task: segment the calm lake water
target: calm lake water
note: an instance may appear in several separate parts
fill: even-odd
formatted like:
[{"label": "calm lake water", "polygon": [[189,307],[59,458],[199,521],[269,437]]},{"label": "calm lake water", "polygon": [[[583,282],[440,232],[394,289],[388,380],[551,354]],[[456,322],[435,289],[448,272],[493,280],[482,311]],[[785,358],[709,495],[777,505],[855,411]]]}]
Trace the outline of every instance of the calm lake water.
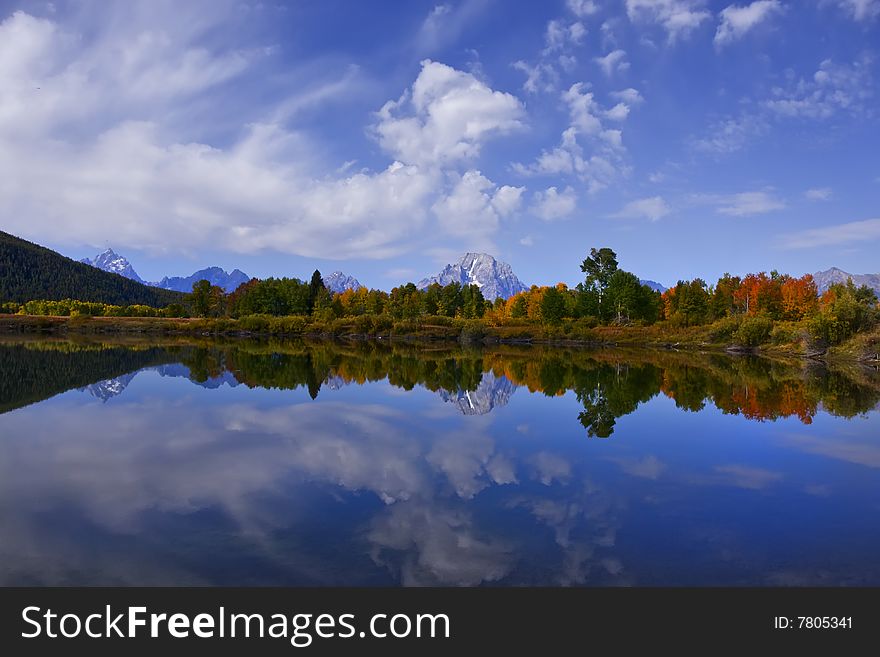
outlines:
[{"label": "calm lake water", "polygon": [[671,352],[502,347],[479,349],[373,344],[348,345],[257,342],[173,344],[6,340],[0,343],[0,585],[25,585],[880,585],[880,373],[858,365],[832,370],[819,364]]}]

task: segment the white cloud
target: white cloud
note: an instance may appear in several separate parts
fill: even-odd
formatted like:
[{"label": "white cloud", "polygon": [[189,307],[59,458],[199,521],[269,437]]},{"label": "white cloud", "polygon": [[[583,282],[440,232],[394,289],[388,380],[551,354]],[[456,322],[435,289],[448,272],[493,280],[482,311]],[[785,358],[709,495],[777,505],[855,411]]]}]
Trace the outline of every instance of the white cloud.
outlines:
[{"label": "white cloud", "polygon": [[704,0],[626,0],[626,8],[629,19],[634,22],[638,21],[653,22],[660,25],[666,30],[669,43],[673,44],[680,38],[685,38],[703,22],[711,18],[711,12],[704,10]]},{"label": "white cloud", "polygon": [[424,60],[420,73],[410,90],[397,101],[388,101],[378,113],[378,122],[374,129],[379,143],[395,157],[408,164],[432,165],[449,163],[472,158],[479,154],[482,144],[489,138],[521,128],[524,111],[520,102],[514,95],[493,90],[470,74],[431,60]]},{"label": "white cloud", "polygon": [[594,14],[598,12],[598,8],[594,0],[567,0],[566,4],[570,11],[580,18],[583,18]]},{"label": "white cloud", "polygon": [[[622,102],[607,110],[599,105],[585,83],[578,82],[562,93],[562,98],[569,109],[571,126],[562,133],[560,145],[551,150],[544,150],[530,166],[519,163],[512,164],[512,169],[521,175],[575,175],[586,183],[589,193],[594,193],[606,187],[621,175],[629,172],[624,160],[625,150],[620,129],[609,129],[602,124],[602,117],[619,123],[625,120],[630,110],[629,106]],[[633,88],[617,94],[630,99],[641,98]],[[593,150],[589,156],[585,154],[581,141]]]},{"label": "white cloud", "polygon": [[629,202],[619,211],[611,217],[618,218],[636,219],[645,218],[651,221],[656,221],[669,214],[671,210],[665,200],[660,196],[654,196]]},{"label": "white cloud", "polygon": [[519,208],[524,188],[505,186],[499,188],[477,170],[470,170],[461,175],[448,193],[433,204],[432,209],[445,233],[455,236],[466,237],[471,244],[486,244],[487,239],[499,228],[500,218],[510,215]]},{"label": "white cloud", "polygon": [[830,60],[823,60],[811,77],[797,79],[789,70],[787,83],[773,88],[768,96],[752,102],[737,115],[725,117],[711,124],[706,135],[691,141],[696,150],[719,155],[733,152],[741,149],[755,139],[767,133],[775,121],[790,119],[825,121],[844,114],[851,116],[870,116],[873,110],[872,101],[874,93],[873,75],[871,71],[872,61],[869,56],[865,56],[849,65],[836,64]]},{"label": "white cloud", "polygon": [[563,101],[568,105],[572,125],[582,133],[587,135],[600,133],[602,126],[601,121],[597,116],[602,112],[594,98],[593,93],[583,91],[587,88],[584,83],[579,82],[574,84],[562,94]]},{"label": "white cloud", "polygon": [[558,61],[560,66],[564,71],[568,73],[572,72],[575,68],[577,64],[577,58],[572,55],[566,55],[564,54],[559,56]]},{"label": "white cloud", "polygon": [[413,43],[416,51],[424,55],[434,52],[455,41],[466,27],[471,24],[487,7],[485,0],[465,0],[454,5],[448,4],[435,5],[430,11],[415,36]]},{"label": "white cloud", "polygon": [[831,187],[822,187],[820,188],[812,188],[807,190],[804,195],[808,200],[815,201],[823,201],[830,200],[833,194]]},{"label": "white cloud", "polygon": [[545,63],[539,63],[533,66],[522,60],[511,63],[513,68],[522,72],[526,75],[526,79],[523,84],[523,88],[527,93],[549,92],[553,91],[559,78],[559,75],[553,66]]},{"label": "white cloud", "polygon": [[642,103],[644,100],[639,91],[633,88],[628,88],[617,91],[610,92],[611,97],[632,106]]},{"label": "white cloud", "polygon": [[720,22],[714,38],[715,45],[720,48],[742,37],[760,23],[770,17],[775,13],[781,13],[784,9],[778,0],[757,0],[750,4],[742,6],[736,5],[730,5],[720,12]]},{"label": "white cloud", "polygon": [[530,235],[526,235],[519,240],[519,244],[523,246],[530,247],[534,245],[534,238]]},{"label": "white cloud", "polygon": [[806,230],[785,235],[781,239],[782,248],[793,249],[821,248],[832,246],[839,246],[880,240],[880,218],[856,221],[820,228]]},{"label": "white cloud", "polygon": [[694,146],[697,150],[718,155],[735,152],[745,147],[753,138],[762,134],[768,129],[767,122],[760,116],[745,113],[738,117],[724,119],[715,123],[710,127],[707,135],[694,141]]},{"label": "white cloud", "polygon": [[630,111],[629,105],[621,102],[605,112],[605,115],[608,119],[616,121],[622,121],[626,119]]},{"label": "white cloud", "polygon": [[531,208],[531,212],[540,218],[546,221],[550,221],[566,217],[572,214],[576,208],[577,202],[577,197],[574,191],[571,187],[567,187],[560,193],[555,186],[551,186],[544,192],[538,191],[533,194],[533,202]]},{"label": "white cloud", "polygon": [[817,71],[808,79],[801,79],[788,86],[774,88],[770,98],[763,104],[773,113],[782,117],[818,119],[828,119],[839,112],[860,113],[865,111],[867,102],[872,96],[873,81],[870,71],[870,60],[865,58],[855,62],[850,66],[836,64],[829,59],[822,61]]},{"label": "white cloud", "polygon": [[727,196],[713,197],[717,204],[717,213],[733,216],[747,216],[765,213],[786,208],[785,203],[768,192],[762,191],[752,191],[739,193]]},{"label": "white cloud", "polygon": [[545,33],[545,39],[546,47],[543,54],[548,54],[552,52],[560,50],[568,46],[575,46],[580,45],[587,31],[581,22],[577,21],[567,25],[564,21],[556,19],[549,21]]},{"label": "white cloud", "polygon": [[836,0],[837,5],[849,15],[856,20],[869,20],[880,16],[880,0]]},{"label": "white cloud", "polygon": [[[478,154],[486,140],[520,127],[524,110],[515,96],[492,90],[472,75],[426,60],[417,79],[402,99],[384,106],[374,129],[379,142],[397,158],[378,170],[337,171],[338,162],[327,162],[321,148],[287,126],[304,110],[357,93],[358,83],[349,66],[337,75],[321,69],[312,82],[289,68],[286,79],[303,82],[272,103],[239,105],[219,88],[247,74],[249,82],[271,78],[261,75],[268,50],[259,48],[214,52],[201,43],[206,30],[219,31],[235,44],[236,23],[220,24],[236,11],[236,2],[216,3],[203,21],[204,6],[185,5],[168,18],[159,4],[144,13],[125,3],[88,14],[89,39],[83,38],[76,23],[62,24],[17,12],[0,23],[0,207],[5,229],[35,240],[61,245],[116,245],[158,253],[216,249],[250,254],[270,250],[312,257],[385,257],[423,246],[427,239],[458,235],[458,224],[439,222],[430,208],[460,191],[440,167],[461,165]],[[496,217],[516,206],[517,191],[493,185],[484,192]],[[207,125],[227,131],[215,140],[204,136]]]},{"label": "white cloud", "polygon": [[617,49],[602,57],[597,57],[593,59],[599,65],[603,72],[607,77],[611,77],[617,73],[627,70],[630,65],[626,60],[626,51]]}]

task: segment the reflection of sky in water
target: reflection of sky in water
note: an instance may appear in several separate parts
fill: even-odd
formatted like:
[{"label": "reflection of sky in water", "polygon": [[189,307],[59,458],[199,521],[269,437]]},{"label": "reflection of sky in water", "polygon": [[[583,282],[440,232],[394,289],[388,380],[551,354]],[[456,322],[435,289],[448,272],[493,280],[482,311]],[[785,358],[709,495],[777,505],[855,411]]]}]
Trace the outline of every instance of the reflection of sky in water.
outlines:
[{"label": "reflection of sky in water", "polygon": [[435,393],[418,386],[408,393],[384,383],[325,386],[314,402],[305,390],[269,390],[225,383],[208,389],[152,368],[127,379],[121,391],[113,386],[69,393],[0,416],[0,579],[3,583],[104,584],[484,584],[880,584],[876,553],[880,545],[880,448],[877,411],[850,421],[820,413],[809,426],[793,418],[761,423],[723,414],[711,406],[699,412],[683,412],[661,394],[618,420],[612,439],[589,439],[577,419],[582,406],[571,392],[555,398],[513,389],[486,414],[465,414],[460,395]]}]

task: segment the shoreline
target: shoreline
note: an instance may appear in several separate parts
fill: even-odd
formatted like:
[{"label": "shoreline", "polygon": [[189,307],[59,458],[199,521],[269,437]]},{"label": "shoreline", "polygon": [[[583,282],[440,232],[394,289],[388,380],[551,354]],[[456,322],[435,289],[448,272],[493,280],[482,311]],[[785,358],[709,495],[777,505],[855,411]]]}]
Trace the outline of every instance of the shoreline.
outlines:
[{"label": "shoreline", "polygon": [[808,348],[802,340],[748,347],[705,339],[709,331],[707,326],[668,330],[655,326],[619,327],[601,326],[580,330],[578,337],[569,337],[555,327],[474,325],[473,321],[436,325],[408,321],[384,331],[369,332],[346,330],[329,331],[303,317],[295,317],[290,331],[263,331],[240,328],[240,320],[191,318],[53,316],[33,315],[0,315],[0,335],[113,335],[133,337],[186,336],[206,338],[247,339],[295,339],[393,342],[420,344],[451,343],[478,346],[500,345],[598,349],[603,348],[633,348],[672,351],[793,358],[804,360],[857,362],[868,366],[880,363],[880,331],[856,335],[841,344],[824,349]]}]

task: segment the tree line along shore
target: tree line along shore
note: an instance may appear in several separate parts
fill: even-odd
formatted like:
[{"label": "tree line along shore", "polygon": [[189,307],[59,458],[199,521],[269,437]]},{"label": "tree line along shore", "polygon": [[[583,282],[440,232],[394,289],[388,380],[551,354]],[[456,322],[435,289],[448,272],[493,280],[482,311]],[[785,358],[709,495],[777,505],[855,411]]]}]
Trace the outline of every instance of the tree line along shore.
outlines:
[{"label": "tree line along shore", "polygon": [[610,248],[593,249],[581,265],[584,281],[571,289],[567,285],[537,286],[506,299],[485,300],[478,286],[453,283],[418,289],[412,282],[386,291],[363,289],[332,293],[326,289],[317,270],[309,282],[286,278],[253,279],[229,294],[204,280],[194,284],[192,293],[162,308],[144,305],[117,305],[68,299],[0,303],[0,329],[7,331],[54,331],[272,336],[315,336],[501,342],[620,344],[685,348],[709,348],[816,356],[832,353],[872,361],[880,351],[880,308],[874,291],[870,287],[835,283],[820,295],[810,274],[797,278],[775,272],[734,276],[726,274],[711,286],[701,279],[683,280],[661,294],[640,282],[636,275],[619,268],[616,255]]}]

